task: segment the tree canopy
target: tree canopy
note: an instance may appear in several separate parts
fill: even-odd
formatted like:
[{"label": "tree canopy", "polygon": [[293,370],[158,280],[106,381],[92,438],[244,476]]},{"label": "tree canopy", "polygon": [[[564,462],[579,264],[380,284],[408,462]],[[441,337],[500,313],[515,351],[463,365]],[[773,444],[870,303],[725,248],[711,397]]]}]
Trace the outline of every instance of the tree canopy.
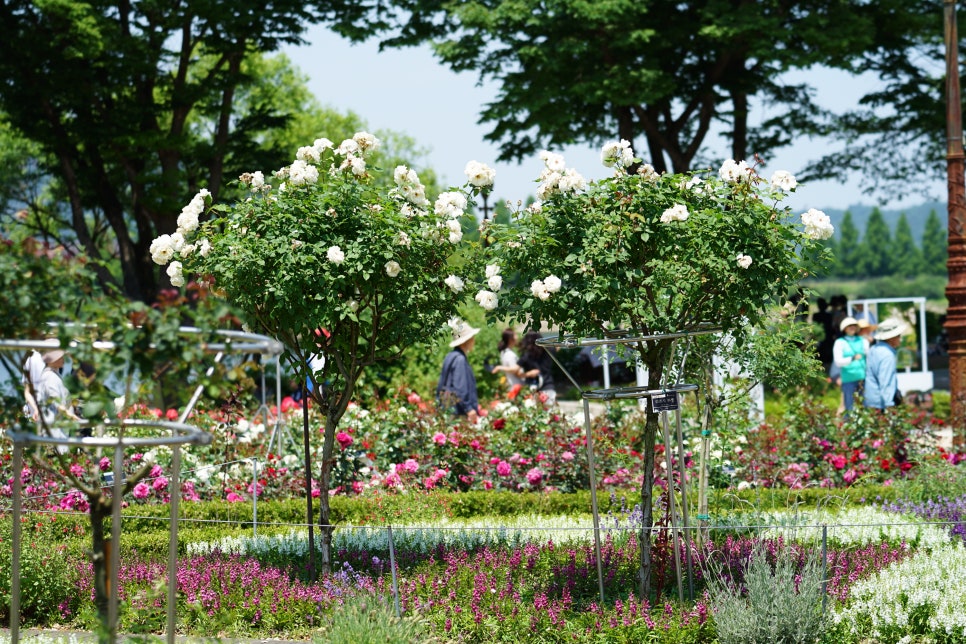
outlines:
[{"label": "tree canopy", "polygon": [[[37,147],[36,168],[53,181],[61,216],[68,225],[78,247],[93,260],[102,284],[117,284],[128,297],[151,301],[160,285],[147,249],[157,233],[174,232],[182,195],[204,186],[217,196],[227,179],[252,166],[277,167],[292,151],[272,149],[269,133],[299,111],[284,112],[284,95],[266,96],[268,85],[287,86],[284,69],[261,66],[252,55],[298,41],[307,24],[357,15],[356,3],[337,0],[256,2],[217,3],[196,1],[168,4],[138,1],[119,4],[93,0],[58,0],[35,2],[16,0],[0,6],[0,26],[5,34],[0,47],[0,110],[15,134]],[[120,266],[113,274],[105,264],[114,254]]]},{"label": "tree canopy", "polygon": [[[397,0],[390,3],[373,3],[374,11],[366,18],[371,29],[390,32],[383,45],[393,47],[432,41],[439,59],[456,71],[474,71],[499,85],[498,96],[481,110],[481,121],[494,126],[487,138],[500,144],[503,159],[520,159],[544,147],[553,148],[579,142],[599,143],[615,136],[635,143],[657,170],[685,171],[702,162],[702,149],[714,128],[724,128],[734,159],[744,159],[756,153],[765,156],[803,134],[821,133],[832,117],[812,101],[812,87],[788,82],[785,72],[819,65],[856,72],[865,60],[906,48],[928,8],[926,2],[843,0],[706,0],[673,3],[662,0],[483,0]],[[754,125],[748,117],[752,101],[766,105],[776,116]],[[366,32],[358,23],[342,30],[357,37]]]}]

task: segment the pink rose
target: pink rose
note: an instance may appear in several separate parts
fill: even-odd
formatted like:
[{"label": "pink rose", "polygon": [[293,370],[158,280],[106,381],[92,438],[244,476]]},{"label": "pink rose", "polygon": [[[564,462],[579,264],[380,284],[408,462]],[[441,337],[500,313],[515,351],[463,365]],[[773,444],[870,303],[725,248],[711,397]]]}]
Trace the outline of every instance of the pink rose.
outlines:
[{"label": "pink rose", "polygon": [[406,471],[410,473],[414,473],[418,471],[419,467],[418,463],[415,459],[409,458],[402,464],[401,468]]},{"label": "pink rose", "polygon": [[420,396],[414,392],[407,395],[407,401],[411,404],[418,404],[421,400]]},{"label": "pink rose", "polygon": [[574,457],[575,457],[573,453],[569,451],[566,451],[561,454],[561,459],[564,461],[568,462],[573,461]]},{"label": "pink rose", "polygon": [[230,492],[226,497],[226,501],[231,502],[240,502],[245,500],[241,496],[234,492]]},{"label": "pink rose", "polygon": [[150,493],[150,487],[143,482],[139,482],[134,488],[132,492],[133,496],[138,500],[142,500],[148,497]]},{"label": "pink rose", "polygon": [[447,441],[447,436],[441,432],[437,432],[433,435],[432,439],[436,444],[441,445],[445,445]]},{"label": "pink rose", "polygon": [[160,492],[164,491],[168,485],[168,479],[162,476],[153,480],[152,486],[155,491]]},{"label": "pink rose", "polygon": [[531,485],[538,485],[542,480],[544,473],[539,468],[535,467],[527,471],[526,477],[528,481]]},{"label": "pink rose", "polygon": [[497,465],[496,470],[498,475],[505,477],[510,475],[512,468],[510,464],[505,461],[500,461]]},{"label": "pink rose", "polygon": [[339,432],[336,436],[336,440],[339,444],[343,450],[353,443],[353,437],[349,434],[345,432]]}]

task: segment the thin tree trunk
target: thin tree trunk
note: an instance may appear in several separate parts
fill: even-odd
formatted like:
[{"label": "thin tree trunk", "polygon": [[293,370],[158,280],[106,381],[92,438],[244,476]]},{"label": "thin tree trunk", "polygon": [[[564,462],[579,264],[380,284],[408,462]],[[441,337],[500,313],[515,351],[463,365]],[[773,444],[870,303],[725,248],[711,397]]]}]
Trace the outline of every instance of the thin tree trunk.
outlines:
[{"label": "thin tree trunk", "polygon": [[[650,596],[653,563],[652,550],[654,518],[653,513],[653,490],[656,438],[659,426],[658,414],[653,411],[653,406],[648,402],[643,441],[644,471],[641,493],[642,522],[641,526],[640,543],[639,595],[642,600]],[[648,345],[641,357],[648,372],[647,389],[655,389],[661,386],[665,364],[672,342],[671,340],[659,340]]]},{"label": "thin tree trunk", "polygon": [[110,562],[109,558],[108,541],[105,537],[104,523],[106,518],[111,516],[111,502],[102,495],[88,497],[90,508],[89,513],[92,532],[92,552],[91,557],[94,575],[95,605],[100,627],[98,634],[98,641],[102,644],[113,644],[116,640],[116,634],[117,624],[109,623],[109,593],[108,582]]}]

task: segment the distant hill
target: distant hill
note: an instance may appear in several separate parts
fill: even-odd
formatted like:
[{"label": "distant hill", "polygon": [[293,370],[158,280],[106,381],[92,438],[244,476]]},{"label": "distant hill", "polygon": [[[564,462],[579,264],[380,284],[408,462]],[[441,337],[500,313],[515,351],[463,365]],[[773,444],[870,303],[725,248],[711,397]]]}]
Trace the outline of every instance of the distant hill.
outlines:
[{"label": "distant hill", "polygon": [[[891,209],[879,208],[889,229],[893,232],[900,216],[904,212],[916,242],[920,244],[926,220],[931,210],[935,210],[941,222],[945,223],[947,216],[947,202],[935,201],[900,209]],[[830,209],[824,209],[837,231],[847,209],[851,213],[853,222],[861,237],[865,231],[868,218],[874,206],[858,204],[850,206],[844,210]]]}]

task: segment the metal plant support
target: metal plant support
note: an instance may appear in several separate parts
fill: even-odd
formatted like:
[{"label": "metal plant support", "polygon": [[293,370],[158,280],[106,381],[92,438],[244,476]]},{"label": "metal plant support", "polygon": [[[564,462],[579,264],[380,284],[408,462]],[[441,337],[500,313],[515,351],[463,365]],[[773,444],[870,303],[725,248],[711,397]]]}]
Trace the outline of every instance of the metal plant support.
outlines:
[{"label": "metal plant support", "polygon": [[[114,545],[110,550],[108,589],[108,621],[115,626],[118,619],[117,575],[119,566],[120,514],[124,480],[122,464],[125,447],[143,447],[170,446],[172,450],[168,576],[167,609],[167,641],[171,644],[175,641],[176,619],[178,519],[180,494],[181,445],[208,445],[211,441],[211,435],[185,422],[204,390],[204,385],[198,385],[178,421],[125,419],[101,421],[96,424],[99,429],[116,429],[116,435],[100,435],[84,437],[58,437],[37,434],[17,426],[6,432],[6,436],[13,444],[13,520],[12,539],[10,628],[12,644],[19,642],[22,488],[23,448],[33,445],[49,445],[82,449],[113,448],[113,487],[111,521],[111,540]],[[267,356],[278,356],[283,350],[281,343],[269,337],[236,331],[219,330],[214,333],[223,341],[204,343],[203,348],[216,353],[215,364],[228,352],[257,353]],[[52,350],[62,348],[58,340],[22,340],[0,339],[0,350]],[[129,427],[163,430],[167,434],[155,437],[130,437],[122,430]],[[205,332],[195,327],[183,327],[178,331],[185,335],[199,335]],[[110,342],[94,342],[94,349],[111,350],[116,346]],[[210,376],[215,368],[213,364],[206,372]]]},{"label": "metal plant support", "polygon": [[[680,556],[682,531],[686,534],[690,527],[682,426],[678,394],[698,391],[698,385],[680,382],[687,359],[692,337],[719,332],[718,328],[702,327],[692,331],[663,334],[641,334],[634,331],[615,332],[603,338],[586,338],[570,335],[551,336],[537,340],[537,344],[543,347],[568,379],[582,393],[593,521],[594,542],[600,601],[604,603],[604,589],[600,531],[599,508],[597,498],[594,445],[591,424],[589,401],[636,400],[650,399],[651,408],[660,414],[665,446],[666,465],[669,479],[669,506],[679,600],[683,601],[684,593]],[[643,387],[609,387],[584,391],[550,348],[606,347],[641,344],[648,341],[687,340],[678,368],[673,370],[675,383],[661,383],[660,388],[650,389]],[[674,497],[671,446],[671,434],[668,417],[673,411],[675,419],[675,436],[677,445],[680,481],[681,507],[679,514]],[[690,545],[685,551],[689,598],[693,599],[693,580]],[[665,369],[666,377],[673,369]],[[672,351],[671,362],[676,357]]]}]

